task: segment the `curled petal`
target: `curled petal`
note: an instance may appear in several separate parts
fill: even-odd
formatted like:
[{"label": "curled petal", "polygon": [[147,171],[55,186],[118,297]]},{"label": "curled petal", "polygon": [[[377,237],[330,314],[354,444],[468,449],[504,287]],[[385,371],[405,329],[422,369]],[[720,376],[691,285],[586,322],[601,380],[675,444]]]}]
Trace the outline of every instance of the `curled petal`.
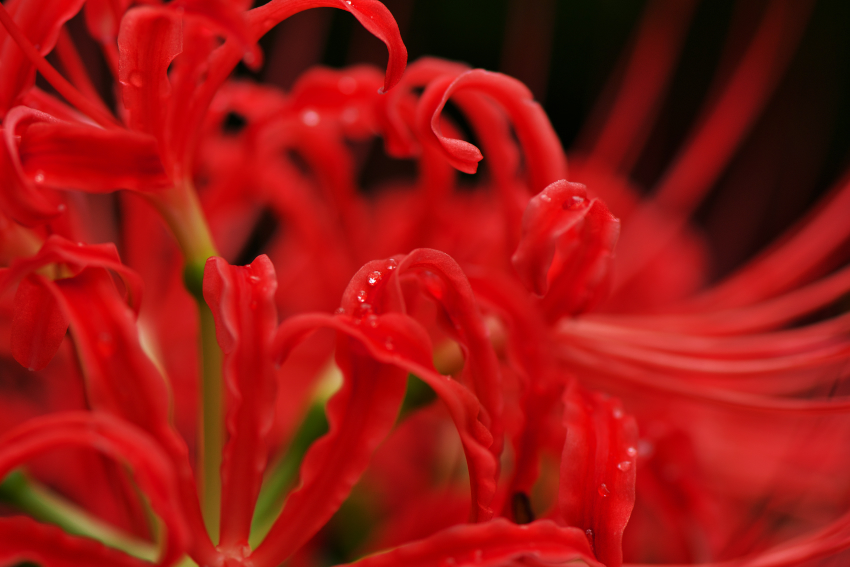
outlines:
[{"label": "curled petal", "polygon": [[400,81],[407,62],[407,50],[401,38],[397,24],[392,15],[382,3],[375,0],[274,0],[249,12],[249,18],[255,38],[262,36],[277,23],[303,10],[321,7],[332,7],[349,11],[371,33],[383,42],[388,48],[389,55],[382,93],[386,92]]},{"label": "curled petal", "polygon": [[561,463],[559,503],[562,516],[566,523],[585,531],[597,558],[608,567],[619,567],[622,563],[622,536],[634,505],[635,497],[635,486],[637,427],[633,418],[624,414],[619,401],[604,398],[601,394],[583,391],[576,383],[564,396],[567,437]]},{"label": "curled petal", "polygon": [[222,258],[210,258],[205,269],[204,296],[215,317],[217,338],[224,354],[223,369],[228,398],[226,422],[229,437],[225,446],[222,461],[222,515],[220,546],[240,548],[247,544],[253,513],[268,455],[268,438],[274,418],[276,382],[270,351],[271,341],[277,321],[274,295],[277,285],[273,265],[264,254],[247,267],[230,266]]},{"label": "curled petal", "polygon": [[76,567],[83,564],[92,567],[150,567],[150,563],[135,558],[91,540],[69,535],[64,531],[52,525],[42,524],[23,516],[0,519],[0,564],[7,565],[19,564],[24,560],[36,562],[44,567]]},{"label": "curled petal", "polygon": [[[328,402],[326,410],[330,431],[313,444],[305,456],[300,470],[301,486],[289,495],[283,509],[266,538],[251,556],[255,564],[261,567],[278,565],[304,544],[330,517],[338,509],[366,468],[374,451],[393,426],[404,396],[407,372],[397,366],[382,363],[362,348],[362,343],[346,335],[338,335],[336,361],[344,377],[343,386]],[[288,346],[304,335],[311,325],[322,320],[320,315],[317,322],[297,318],[289,319],[279,331],[277,342]]]},{"label": "curled petal", "polygon": [[0,441],[0,477],[4,477],[14,468],[39,455],[57,448],[70,446],[91,447],[114,459],[128,464],[139,487],[149,499],[152,508],[159,515],[166,527],[166,539],[159,563],[163,565],[173,565],[186,551],[189,537],[180,505],[174,505],[180,501],[174,471],[168,458],[153,439],[140,430],[120,420],[105,414],[78,412],[63,412],[33,419],[6,434]]},{"label": "curled petal", "polygon": [[16,258],[8,269],[0,270],[0,290],[29,274],[52,264],[60,264],[72,276],[76,276],[86,268],[91,267],[105,268],[118,274],[122,279],[126,288],[128,302],[135,313],[139,311],[143,286],[143,282],[136,272],[122,264],[114,244],[85,245],[72,242],[58,235],[50,235],[37,254],[26,258],[22,257]]},{"label": "curled petal", "polygon": [[16,107],[7,113],[3,121],[3,139],[0,145],[0,179],[5,187],[0,193],[0,205],[8,215],[20,223],[29,226],[34,226],[46,222],[59,215],[64,208],[56,196],[47,191],[39,190],[27,176],[22,168],[18,154],[18,128],[24,128],[34,122],[56,122],[54,118],[44,113],[23,107]]},{"label": "curled petal", "polygon": [[549,521],[540,521],[525,525],[515,525],[503,519],[498,519],[482,524],[457,526],[438,533],[426,539],[402,546],[386,553],[372,555],[353,564],[359,567],[394,567],[398,565],[409,567],[430,567],[435,565],[476,566],[494,567],[532,560],[534,565],[558,565],[578,563],[593,567],[602,567],[601,563],[595,560],[584,533],[577,529],[559,527]]},{"label": "curled petal", "polygon": [[258,45],[252,39],[251,33],[243,12],[232,1],[222,0],[182,0],[174,4],[186,14],[199,16],[206,22],[218,28],[228,36],[233,37],[242,47],[245,54],[243,59],[246,65],[253,70],[257,70],[263,65],[263,55]]},{"label": "curled petal", "polygon": [[477,162],[483,158],[477,147],[462,140],[442,136],[440,124],[442,109],[455,92],[470,89],[489,96],[501,105],[510,117],[525,154],[532,191],[536,193],[548,185],[567,176],[567,161],[559,140],[542,108],[533,98],[532,94],[520,81],[501,74],[475,69],[462,74],[453,80],[448,77],[441,78],[432,83],[423,94],[417,113],[417,121],[424,132],[426,124],[442,147],[453,166],[466,173],[474,173],[477,169]]},{"label": "curled petal", "polygon": [[559,181],[550,185],[530,201],[523,217],[523,234],[512,261],[524,285],[540,297],[552,293],[550,305],[557,308],[557,314],[581,312],[591,308],[602,298],[610,283],[613,253],[619,234],[619,222],[599,199],[588,199],[586,188],[581,184]]},{"label": "curled petal", "polygon": [[396,366],[420,378],[429,385],[445,404],[458,431],[467,461],[470,479],[472,520],[486,520],[493,516],[491,503],[495,494],[498,469],[497,457],[492,453],[493,435],[483,422],[482,407],[477,397],[463,384],[437,372],[432,363],[432,346],[424,329],[409,317],[396,313],[383,315],[368,315],[361,319],[348,316],[305,315],[291,318],[281,326],[276,337],[275,350],[279,359],[285,358],[298,342],[319,326],[329,326],[359,341],[378,362]]}]

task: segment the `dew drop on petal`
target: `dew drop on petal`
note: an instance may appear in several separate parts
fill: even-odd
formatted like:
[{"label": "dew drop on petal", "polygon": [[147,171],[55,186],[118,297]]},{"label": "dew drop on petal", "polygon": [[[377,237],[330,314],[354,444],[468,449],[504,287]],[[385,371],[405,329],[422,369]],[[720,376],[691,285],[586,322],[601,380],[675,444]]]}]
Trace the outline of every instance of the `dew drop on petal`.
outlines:
[{"label": "dew drop on petal", "polygon": [[618,407],[615,407],[612,412],[614,418],[617,419],[622,419],[624,415],[624,413],[622,409]]},{"label": "dew drop on petal", "polygon": [[605,483],[603,483],[599,486],[598,490],[598,494],[604,498],[609,496],[610,495],[610,491]]},{"label": "dew drop on petal", "polygon": [[624,472],[628,471],[631,469],[632,465],[631,461],[621,461],[617,466],[618,469]]},{"label": "dew drop on petal", "polygon": [[372,305],[368,303],[361,303],[358,308],[359,312],[358,317],[362,318],[368,315],[372,314]]},{"label": "dew drop on petal", "polygon": [[376,328],[378,325],[378,318],[375,314],[370,314],[366,319],[367,323],[370,328]]},{"label": "dew drop on petal", "polygon": [[398,263],[394,258],[393,260],[392,258],[388,260],[386,269],[390,271],[394,270],[398,267]]},{"label": "dew drop on petal", "polygon": [[308,126],[315,126],[319,124],[320,120],[320,115],[314,110],[305,110],[301,115],[301,119],[304,124]]},{"label": "dew drop on petal", "polygon": [[654,452],[655,448],[653,443],[644,439],[638,440],[638,448],[637,453],[643,458],[647,458],[651,457]]},{"label": "dew drop on petal", "polygon": [[564,210],[575,210],[579,208],[584,204],[585,200],[582,196],[575,195],[565,201],[562,206]]},{"label": "dew drop on petal", "polygon": [[260,282],[260,277],[259,277],[255,275],[250,275],[248,279],[253,283],[257,283]]},{"label": "dew drop on petal", "polygon": [[341,315],[345,314],[345,309],[342,307],[338,307],[334,312],[335,315]]},{"label": "dew drop on petal", "polygon": [[552,199],[549,195],[545,194],[541,194],[540,196],[540,200],[544,202],[549,203],[553,200]]},{"label": "dew drop on petal", "polygon": [[393,340],[391,337],[387,337],[384,341],[384,346],[387,350],[391,351],[395,349],[395,345]]},{"label": "dew drop on petal", "polygon": [[361,290],[358,292],[356,297],[358,301],[362,303],[365,302],[368,296],[368,292],[364,289],[365,290]]},{"label": "dew drop on petal", "polygon": [[39,170],[35,173],[34,177],[34,181],[39,184],[44,182],[45,180],[45,174],[43,171]]},{"label": "dew drop on petal", "polygon": [[636,448],[632,447],[628,447],[626,450],[627,455],[631,457],[635,457],[638,453]]},{"label": "dew drop on petal", "polygon": [[382,275],[380,271],[373,271],[368,277],[367,281],[370,286],[374,286],[378,284],[382,279]]}]

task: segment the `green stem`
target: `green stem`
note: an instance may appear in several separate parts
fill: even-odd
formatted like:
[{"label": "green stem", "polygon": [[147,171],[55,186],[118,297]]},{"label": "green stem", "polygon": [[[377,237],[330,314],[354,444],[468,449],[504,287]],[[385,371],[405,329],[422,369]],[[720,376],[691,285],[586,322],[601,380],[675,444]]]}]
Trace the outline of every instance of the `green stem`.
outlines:
[{"label": "green stem", "polygon": [[151,195],[149,199],[158,210],[172,231],[184,255],[184,284],[198,303],[201,342],[200,349],[202,380],[200,385],[202,405],[200,409],[198,482],[202,509],[206,526],[212,540],[217,542],[220,519],[221,483],[220,475],[224,432],[222,365],[222,355],[216,340],[214,318],[203,297],[203,275],[207,258],[218,255],[198,197],[190,180],[174,188]]},{"label": "green stem", "polygon": [[155,545],[126,533],[103,521],[49,490],[19,471],[14,471],[0,485],[0,501],[10,505],[40,521],[56,525],[70,534],[91,538],[109,547],[115,548],[135,557],[152,562],[156,560],[159,552]]},{"label": "green stem", "polygon": [[202,362],[203,366],[202,373],[201,394],[202,400],[201,417],[200,474],[201,503],[206,527],[213,541],[217,541],[220,523],[221,483],[220,471],[224,438],[223,409],[222,355],[216,340],[214,321],[212,313],[206,304],[199,300],[198,305],[200,313]]}]

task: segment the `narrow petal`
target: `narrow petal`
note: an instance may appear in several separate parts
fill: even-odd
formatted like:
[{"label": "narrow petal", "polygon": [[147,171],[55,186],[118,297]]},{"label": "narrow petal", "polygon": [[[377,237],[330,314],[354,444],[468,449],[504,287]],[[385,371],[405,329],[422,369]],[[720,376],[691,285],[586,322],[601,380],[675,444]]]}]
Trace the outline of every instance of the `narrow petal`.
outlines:
[{"label": "narrow petal", "polygon": [[512,261],[525,286],[539,296],[546,296],[552,288],[552,296],[547,298],[548,312],[553,319],[562,314],[573,314],[591,308],[603,298],[610,282],[613,253],[619,234],[619,222],[599,199],[589,199],[585,187],[580,184],[559,181],[550,185],[530,201],[523,218],[523,234]]},{"label": "narrow petal", "polygon": [[333,7],[348,11],[371,33],[384,42],[388,49],[389,55],[383,89],[385,93],[398,83],[401,78],[407,63],[407,50],[401,38],[397,24],[389,11],[382,3],[375,0],[274,0],[251,11],[249,16],[254,36],[259,38],[280,21],[306,9],[322,7]]},{"label": "narrow petal", "polygon": [[483,524],[458,526],[440,532],[426,539],[399,547],[391,551],[367,557],[353,564],[359,567],[393,567],[401,565],[408,567],[428,567],[440,565],[496,567],[510,564],[514,561],[532,560],[534,565],[559,565],[576,563],[594,567],[602,567],[601,563],[595,560],[584,533],[577,529],[559,527],[547,520],[519,526],[502,519],[497,519]]},{"label": "narrow petal", "polygon": [[445,105],[455,92],[468,89],[487,95],[500,104],[510,117],[526,159],[531,190],[535,194],[553,182],[567,177],[567,161],[559,140],[542,107],[534,101],[532,93],[520,81],[501,74],[475,69],[462,74],[455,79],[442,78],[433,82],[423,94],[417,113],[417,121],[423,131],[426,123],[442,147],[453,166],[467,173],[474,173],[477,169],[477,162],[482,159],[480,151],[473,145],[465,141],[443,136],[441,132],[441,114]]},{"label": "narrow petal", "polygon": [[[15,3],[13,8],[9,8],[17,25],[32,44],[36,45],[40,55],[47,55],[55,46],[61,27],[81,9],[85,0],[37,0]],[[3,80],[0,84],[0,115],[4,115],[16,103],[16,99],[35,83],[35,68],[12,39],[3,33],[0,37],[6,40],[0,44],[0,66],[3,70]]]},{"label": "narrow petal", "polygon": [[633,417],[625,415],[618,400],[604,399],[601,394],[587,392],[575,383],[564,396],[565,408],[564,422],[567,429],[567,437],[561,464],[559,504],[562,516],[568,525],[578,527],[585,532],[597,558],[608,567],[619,567],[622,563],[622,535],[634,505],[635,487],[637,428]]},{"label": "narrow petal", "polygon": [[140,489],[148,498],[153,509],[163,521],[166,529],[166,538],[160,561],[160,565],[172,565],[186,552],[189,536],[180,506],[174,504],[180,501],[175,473],[168,457],[151,437],[123,421],[104,414],[80,412],[63,412],[33,419],[4,435],[0,441],[0,477],[4,477],[14,468],[37,456],[61,447],[73,446],[93,448],[120,462],[127,463]]},{"label": "narrow petal", "polygon": [[64,339],[69,323],[68,319],[59,306],[51,290],[45,285],[47,281],[43,276],[32,274],[21,282],[15,295],[12,325],[12,350],[15,360],[29,370],[41,370],[50,362]]},{"label": "narrow petal", "polygon": [[224,355],[223,370],[227,393],[227,412],[226,421],[229,437],[225,446],[222,461],[222,498],[220,546],[240,549],[247,544],[255,504],[268,458],[268,438],[274,418],[276,395],[276,381],[270,349],[277,319],[274,297],[277,285],[273,265],[264,254],[247,267],[232,267],[220,258],[210,258],[207,263],[204,280],[204,297],[214,315],[218,341]]},{"label": "narrow petal", "polygon": [[[341,334],[337,339],[336,362],[344,376],[343,387],[329,401],[326,409],[330,431],[312,445],[303,460],[300,471],[301,486],[289,495],[282,511],[266,538],[252,555],[253,562],[260,567],[271,567],[282,562],[303,545],[330,517],[338,509],[366,468],[373,452],[393,426],[404,396],[407,372],[397,366],[381,363],[363,349],[362,343]],[[303,335],[303,330],[296,328],[296,334]],[[284,343],[292,343],[289,339],[283,338]]]}]

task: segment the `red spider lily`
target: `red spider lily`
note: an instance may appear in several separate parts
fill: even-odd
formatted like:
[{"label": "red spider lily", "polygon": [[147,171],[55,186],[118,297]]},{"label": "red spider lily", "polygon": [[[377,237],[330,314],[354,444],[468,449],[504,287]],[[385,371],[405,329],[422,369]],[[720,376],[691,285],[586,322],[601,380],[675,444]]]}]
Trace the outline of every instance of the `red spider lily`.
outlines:
[{"label": "red spider lily", "polygon": [[[780,1],[769,4],[734,69],[725,75],[698,125],[650,197],[641,197],[628,179],[670,75],[693,3],[651,1],[611,111],[570,164],[547,117],[525,86],[510,77],[435,59],[418,60],[405,71],[407,53],[392,15],[376,0],[273,0],[255,9],[237,0],[154,2],[18,0],[0,7],[3,141],[0,151],[0,301],[4,374],[29,369],[40,390],[15,387],[3,398],[1,452],[0,562],[62,565],[324,565],[342,530],[365,533],[339,560],[364,565],[619,565],[625,560],[779,566],[827,561],[850,546],[845,453],[834,448],[846,437],[850,404],[841,387],[850,359],[848,315],[828,313],[850,289],[847,252],[850,187],[846,181],[774,247],[719,284],[707,285],[705,250],[689,218],[761,113],[803,30],[810,4]],[[389,48],[388,68],[313,69],[288,92],[229,78],[240,59],[254,69],[263,63],[257,40],[290,14],[322,5],[346,10]],[[100,99],[64,25],[81,10],[117,81],[121,98],[115,113]],[[417,174],[367,194],[358,187],[358,143],[381,137],[390,156],[415,161]],[[489,166],[473,191],[459,189],[454,169],[473,174],[481,161]],[[265,251],[245,267],[233,265],[243,251]],[[447,112],[459,109],[481,148]],[[34,87],[36,69],[58,94]],[[43,58],[55,51],[64,76]],[[264,224],[274,226],[258,246]]]}]

